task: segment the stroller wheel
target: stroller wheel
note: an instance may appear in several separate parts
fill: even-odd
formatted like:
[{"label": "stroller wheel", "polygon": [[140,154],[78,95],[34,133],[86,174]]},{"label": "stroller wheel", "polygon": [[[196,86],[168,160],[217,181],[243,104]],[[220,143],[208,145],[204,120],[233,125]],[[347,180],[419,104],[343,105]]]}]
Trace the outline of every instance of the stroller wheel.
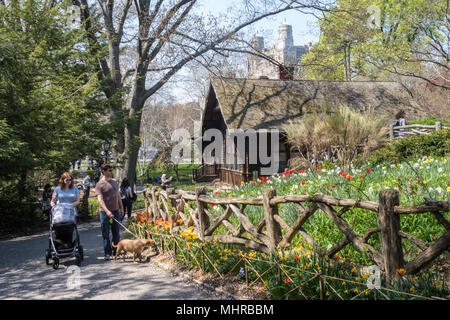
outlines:
[{"label": "stroller wheel", "polygon": [[75,255],[76,259],[76,262],[77,266],[81,266],[81,263],[82,259],[80,255],[81,254],[77,254]]},{"label": "stroller wheel", "polygon": [[51,257],[49,249],[46,249],[45,251],[46,265],[50,265],[50,262],[49,261]]},{"label": "stroller wheel", "polygon": [[53,267],[55,270],[58,269],[59,265],[59,258],[55,258],[53,261]]}]

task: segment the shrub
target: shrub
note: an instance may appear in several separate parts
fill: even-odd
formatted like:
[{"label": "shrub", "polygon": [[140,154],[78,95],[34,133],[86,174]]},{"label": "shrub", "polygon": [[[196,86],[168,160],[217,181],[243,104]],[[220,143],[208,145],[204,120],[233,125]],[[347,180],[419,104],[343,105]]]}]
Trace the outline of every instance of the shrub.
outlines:
[{"label": "shrub", "polygon": [[401,160],[421,157],[425,155],[440,157],[444,156],[450,152],[450,129],[435,131],[433,134],[427,135],[416,135],[408,138],[398,139],[392,143],[392,150]]},{"label": "shrub", "polygon": [[37,201],[33,194],[33,192],[30,188],[20,189],[19,184],[9,183],[2,183],[0,186],[0,233],[2,234],[18,232],[29,231],[39,223],[43,221],[43,214]]},{"label": "shrub", "polygon": [[412,160],[421,158],[425,155],[435,157],[442,157],[450,154],[450,129],[437,131],[429,135],[415,135],[407,138],[397,139],[380,149],[373,152],[365,159],[361,157],[355,160],[355,165],[360,167],[364,162],[368,162],[374,165],[385,163],[397,163],[406,160]]},{"label": "shrub", "polygon": [[293,122],[283,127],[287,134],[288,142],[302,153],[308,162],[321,160],[330,155],[332,149],[337,149],[337,157],[339,162],[343,167],[348,169],[353,159],[360,153],[367,155],[372,151],[378,149],[387,142],[387,131],[384,118],[376,117],[372,111],[368,111],[364,113],[359,112],[347,107],[342,107],[337,112],[331,113],[325,111],[321,114],[310,114],[305,116],[298,122]]},{"label": "shrub", "polygon": [[436,122],[441,122],[443,127],[450,127],[450,122],[444,119],[440,119],[432,116],[428,117],[423,119],[415,120],[408,121],[408,124],[414,124],[431,125],[435,125]]}]

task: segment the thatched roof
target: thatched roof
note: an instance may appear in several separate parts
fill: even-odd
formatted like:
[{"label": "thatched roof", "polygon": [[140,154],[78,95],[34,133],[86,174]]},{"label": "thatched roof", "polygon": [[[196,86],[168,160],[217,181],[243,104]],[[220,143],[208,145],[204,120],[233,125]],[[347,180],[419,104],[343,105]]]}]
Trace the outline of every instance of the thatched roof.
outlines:
[{"label": "thatched roof", "polygon": [[400,109],[405,109],[408,118],[416,118],[424,115],[424,112],[403,87],[398,82],[360,81],[349,82],[300,80],[294,81],[276,80],[234,79],[212,78],[211,84],[228,128],[245,130],[251,128],[256,129],[280,128],[284,123],[310,112],[319,111],[326,105],[332,110],[344,105],[362,111],[372,109],[378,114],[384,114],[393,119],[396,112]]}]

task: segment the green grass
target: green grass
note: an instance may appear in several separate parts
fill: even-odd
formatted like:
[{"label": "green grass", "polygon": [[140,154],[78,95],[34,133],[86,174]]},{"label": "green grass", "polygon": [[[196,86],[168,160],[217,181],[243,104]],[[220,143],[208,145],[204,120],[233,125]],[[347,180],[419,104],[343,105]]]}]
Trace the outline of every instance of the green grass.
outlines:
[{"label": "green grass", "polygon": [[170,185],[171,188],[180,189],[191,191],[195,190],[195,188],[199,186],[203,186],[203,184],[200,184],[192,180],[192,170],[200,166],[199,164],[181,164],[179,167],[179,181],[177,181],[176,176],[174,170],[165,170],[156,169],[146,170],[145,174],[137,179],[139,183],[142,183],[148,185],[154,185],[156,177],[161,177],[165,173],[168,178],[173,177],[172,181]]}]

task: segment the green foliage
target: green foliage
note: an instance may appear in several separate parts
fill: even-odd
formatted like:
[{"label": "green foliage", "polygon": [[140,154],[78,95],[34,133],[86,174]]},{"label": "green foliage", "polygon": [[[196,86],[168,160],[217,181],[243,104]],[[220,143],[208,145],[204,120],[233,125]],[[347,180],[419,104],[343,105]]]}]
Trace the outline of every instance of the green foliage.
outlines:
[{"label": "green foliage", "polygon": [[[450,129],[436,131],[429,135],[414,135],[407,138],[396,139],[390,144],[385,146],[381,149],[373,152],[369,155],[366,161],[374,165],[385,163],[397,163],[401,161],[421,158],[425,155],[429,155],[435,157],[442,157],[450,154]],[[363,159],[358,159],[354,164],[359,165],[363,163]]]},{"label": "green foliage", "polygon": [[450,129],[445,130],[441,130],[429,135],[415,135],[409,138],[397,139],[392,143],[392,149],[395,154],[397,154],[400,160],[418,158],[424,155],[428,155],[440,157],[450,153]]},{"label": "green foliage", "polygon": [[70,163],[87,154],[95,154],[108,131],[99,120],[104,113],[106,99],[100,92],[95,69],[95,57],[91,57],[85,49],[85,40],[82,33],[67,27],[64,13],[66,4],[57,3],[53,8],[48,2],[29,0],[27,1],[12,1],[6,6],[0,4],[0,163],[0,178],[9,188],[17,191],[15,200],[10,199],[7,192],[0,195],[3,204],[12,201],[11,205],[3,207],[0,224],[4,225],[5,221],[17,223],[14,227],[26,226],[22,224],[31,219],[7,220],[19,212],[26,212],[25,217],[34,212],[29,206],[38,200],[30,198],[29,189],[35,189],[31,184],[39,180],[34,178],[34,173],[51,171],[56,176],[69,168]]},{"label": "green foliage", "polygon": [[432,116],[421,119],[408,121],[408,124],[412,124],[431,125],[435,125],[437,121],[438,122],[441,122],[442,126],[445,127],[449,127],[450,129],[450,123],[449,121],[445,119],[440,119]]},{"label": "green foliage", "polygon": [[22,186],[13,182],[0,182],[0,234],[10,234],[18,232],[30,231],[35,226],[45,221],[45,217],[44,217],[39,204],[36,200],[32,190],[28,187]]},{"label": "green foliage", "polygon": [[[440,69],[444,75],[446,71],[445,62],[448,55],[446,51],[448,39],[448,1],[444,0],[428,1],[423,0],[409,1],[385,0],[338,0],[334,6],[319,21],[321,34],[318,42],[314,45],[309,53],[303,56],[300,65],[302,69],[302,77],[308,79],[345,80],[345,57],[350,54],[350,66],[352,78],[375,79],[385,79],[394,74],[423,78],[434,81]],[[371,11],[375,7],[377,11]]]}]

